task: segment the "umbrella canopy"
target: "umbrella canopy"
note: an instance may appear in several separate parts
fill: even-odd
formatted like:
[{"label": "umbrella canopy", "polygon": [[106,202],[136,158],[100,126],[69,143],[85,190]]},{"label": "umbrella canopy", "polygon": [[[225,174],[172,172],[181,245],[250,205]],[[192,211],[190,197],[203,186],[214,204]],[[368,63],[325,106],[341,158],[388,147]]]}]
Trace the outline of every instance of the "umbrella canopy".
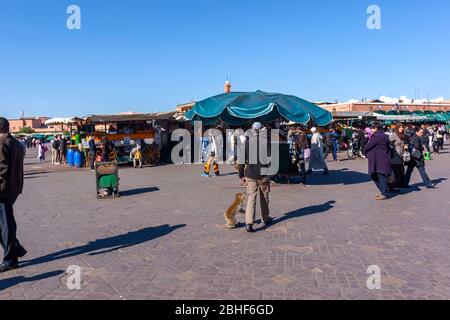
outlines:
[{"label": "umbrella canopy", "polygon": [[450,115],[447,113],[436,113],[435,118],[435,120],[439,122],[443,122],[445,123],[450,121]]},{"label": "umbrella canopy", "polygon": [[226,93],[215,96],[196,103],[192,109],[185,114],[185,119],[194,121],[200,120],[208,124],[213,124],[221,121],[231,125],[240,125],[257,119],[261,122],[269,122],[281,118],[300,124],[306,124],[311,120],[316,124],[320,126],[327,126],[333,119],[332,114],[326,110],[312,103],[294,96],[274,93],[267,93],[260,90],[255,92],[238,92]]}]

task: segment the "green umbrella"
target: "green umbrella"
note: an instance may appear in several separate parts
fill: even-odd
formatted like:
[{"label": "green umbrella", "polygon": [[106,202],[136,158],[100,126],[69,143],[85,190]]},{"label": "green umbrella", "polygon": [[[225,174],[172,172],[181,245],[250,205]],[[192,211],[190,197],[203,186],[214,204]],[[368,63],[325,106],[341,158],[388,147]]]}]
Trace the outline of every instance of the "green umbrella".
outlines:
[{"label": "green umbrella", "polygon": [[274,93],[267,93],[260,90],[255,92],[236,92],[220,94],[196,103],[192,109],[185,114],[185,119],[193,121],[200,120],[207,124],[214,124],[220,121],[232,125],[241,125],[248,122],[257,120],[261,122],[269,122],[281,118],[300,124],[306,124],[311,120],[316,124],[320,126],[327,126],[333,119],[332,114],[328,111],[310,102],[294,96]]},{"label": "green umbrella", "polygon": [[435,120],[437,121],[446,123],[446,122],[450,121],[450,115],[446,113],[437,113],[435,116]]}]

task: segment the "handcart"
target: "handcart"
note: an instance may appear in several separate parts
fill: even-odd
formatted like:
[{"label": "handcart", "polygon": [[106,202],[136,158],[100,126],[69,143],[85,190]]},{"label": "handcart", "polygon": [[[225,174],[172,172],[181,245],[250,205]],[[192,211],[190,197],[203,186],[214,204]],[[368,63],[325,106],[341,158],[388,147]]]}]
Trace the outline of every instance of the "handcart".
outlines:
[{"label": "handcart", "polygon": [[96,171],[96,180],[97,198],[101,199],[120,196],[119,188],[118,162],[97,162],[95,167]]}]

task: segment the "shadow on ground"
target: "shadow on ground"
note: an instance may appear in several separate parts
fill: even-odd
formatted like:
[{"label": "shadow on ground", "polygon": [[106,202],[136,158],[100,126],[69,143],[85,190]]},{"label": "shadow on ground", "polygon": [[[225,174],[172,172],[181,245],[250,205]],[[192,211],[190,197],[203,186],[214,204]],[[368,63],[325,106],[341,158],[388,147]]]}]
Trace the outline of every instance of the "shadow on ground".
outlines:
[{"label": "shadow on ground", "polygon": [[19,276],[2,280],[0,280],[0,291],[10,288],[22,283],[39,281],[45,279],[60,275],[64,273],[64,271],[60,270],[56,271],[49,272],[28,278],[29,277]]},{"label": "shadow on ground", "polygon": [[305,216],[322,213],[330,210],[335,207],[333,205],[337,202],[335,201],[328,201],[323,204],[311,206],[303,208],[293,211],[286,213],[282,216],[279,218],[274,219],[273,225],[275,225],[287,220],[295,218],[299,218]]},{"label": "shadow on ground", "polygon": [[120,194],[122,196],[130,196],[153,192],[160,191],[160,189],[156,187],[149,187],[147,188],[141,188],[129,190],[121,191]]},{"label": "shadow on ground", "polygon": [[156,227],[151,227],[132,232],[103,239],[98,239],[85,245],[63,250],[41,257],[28,261],[24,261],[21,265],[21,267],[25,267],[49,262],[85,254],[96,255],[104,254],[125,248],[137,245],[165,236],[178,229],[186,226],[185,224],[172,226],[167,224]]},{"label": "shadow on ground", "polygon": [[363,173],[355,171],[350,171],[346,168],[338,170],[330,170],[328,175],[324,175],[320,172],[315,172],[307,176],[307,185],[339,185],[341,184],[346,185],[352,185],[366,183],[372,180],[367,173]]},{"label": "shadow on ground", "polygon": [[[425,185],[422,181],[421,183],[412,184],[410,189],[402,189],[400,196],[401,195],[405,195],[414,192],[419,192],[421,191],[420,187],[425,187]],[[449,180],[446,178],[441,178],[437,179],[432,179],[432,183],[436,185],[437,186],[443,182]]]}]

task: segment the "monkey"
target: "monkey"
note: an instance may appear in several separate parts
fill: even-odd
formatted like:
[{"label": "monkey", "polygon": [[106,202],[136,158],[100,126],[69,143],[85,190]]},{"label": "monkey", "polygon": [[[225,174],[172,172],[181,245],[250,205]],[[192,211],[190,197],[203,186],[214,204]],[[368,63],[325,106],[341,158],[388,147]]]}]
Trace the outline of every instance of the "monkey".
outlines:
[{"label": "monkey", "polygon": [[237,193],[232,204],[226,211],[224,215],[227,225],[226,225],[228,229],[232,229],[236,228],[237,222],[235,217],[238,212],[243,213],[245,213],[244,208],[243,209],[245,198],[245,194],[243,193]]}]

